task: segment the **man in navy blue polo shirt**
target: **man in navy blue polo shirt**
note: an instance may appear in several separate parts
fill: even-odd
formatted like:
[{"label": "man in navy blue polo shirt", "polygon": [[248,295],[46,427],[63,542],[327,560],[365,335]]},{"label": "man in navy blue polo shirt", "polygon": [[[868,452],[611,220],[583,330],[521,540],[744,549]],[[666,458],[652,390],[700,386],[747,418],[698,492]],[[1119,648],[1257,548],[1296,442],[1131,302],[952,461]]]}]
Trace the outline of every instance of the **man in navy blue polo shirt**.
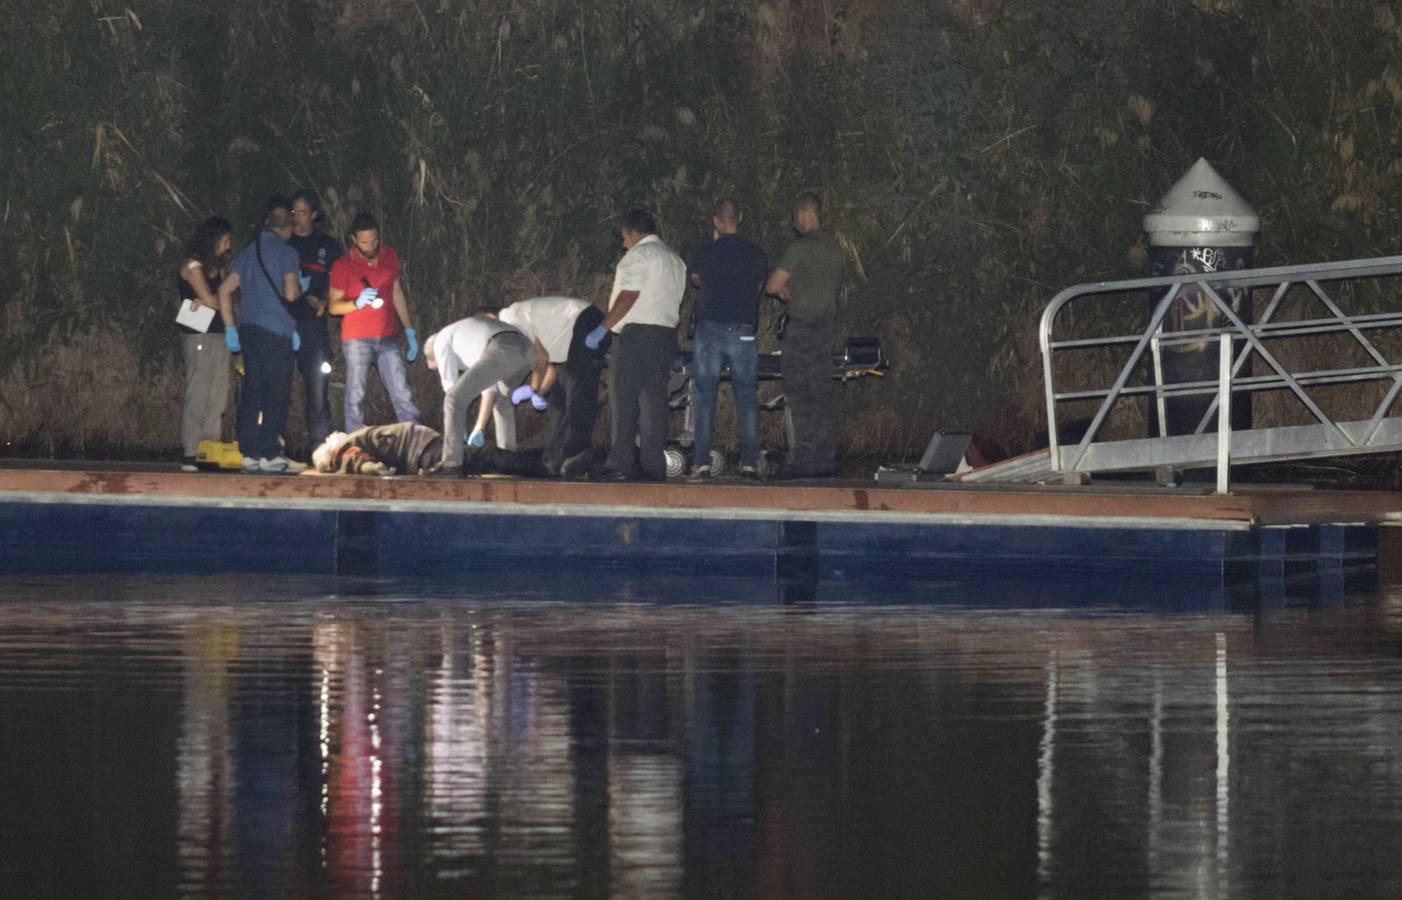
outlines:
[{"label": "man in navy blue polo shirt", "polygon": [[[283,196],[269,199],[258,237],[235,258],[230,274],[221,283],[218,298],[224,323],[226,344],[232,353],[243,352],[245,369],[237,415],[237,438],[243,454],[243,471],[251,473],[276,474],[300,471],[306,467],[284,456],[280,440],[288,414],[295,349],[301,344],[296,332],[296,322],[288,308],[301,298],[299,255],[287,242],[293,230],[289,203]],[[234,316],[233,295],[236,289],[241,294],[238,316]]]},{"label": "man in navy blue polo shirt", "polygon": [[737,233],[741,216],[734,202],[725,198],[718,203],[712,217],[715,239],[695,254],[689,271],[692,284],[700,288],[700,299],[697,307],[692,369],[694,432],[694,457],[691,475],[695,480],[711,477],[710,457],[717,392],[724,363],[729,365],[736,410],[737,431],[740,443],[740,475],[753,479],[757,478],[760,452],[757,400],[757,364],[756,333],[758,298],[770,271],[766,252]]}]

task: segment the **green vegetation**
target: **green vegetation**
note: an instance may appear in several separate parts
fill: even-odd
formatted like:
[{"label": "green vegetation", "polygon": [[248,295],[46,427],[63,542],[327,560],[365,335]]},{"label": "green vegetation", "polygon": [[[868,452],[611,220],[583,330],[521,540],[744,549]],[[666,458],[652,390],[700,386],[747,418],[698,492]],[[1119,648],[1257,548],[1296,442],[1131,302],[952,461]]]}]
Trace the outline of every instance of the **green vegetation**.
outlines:
[{"label": "green vegetation", "polygon": [[[156,453],[174,446],[179,369],[173,332],[173,273],[185,236],[212,211],[249,224],[266,194],[311,185],[322,192],[334,230],[361,208],[376,211],[403,257],[421,334],[476,307],[538,292],[565,291],[602,302],[619,249],[612,217],[634,203],[655,208],[668,241],[684,253],[707,234],[706,212],[720,194],[734,195],[746,210],[745,228],[777,256],[787,241],[787,204],[799,189],[820,186],[855,264],[842,318],[847,333],[881,335],[896,366],[890,378],[843,391],[849,450],[890,455],[916,452],[934,426],[981,429],[1017,450],[1041,424],[1034,316],[1060,286],[1141,271],[1140,217],[1198,156],[1206,156],[1265,216],[1258,265],[1392,254],[1402,131],[1399,4],[1287,0],[338,0],[207,5],[174,0],[0,0],[8,56],[0,72],[0,269],[6,276],[0,298],[0,440],[59,453],[102,447]],[[438,396],[419,366],[420,398]]]}]

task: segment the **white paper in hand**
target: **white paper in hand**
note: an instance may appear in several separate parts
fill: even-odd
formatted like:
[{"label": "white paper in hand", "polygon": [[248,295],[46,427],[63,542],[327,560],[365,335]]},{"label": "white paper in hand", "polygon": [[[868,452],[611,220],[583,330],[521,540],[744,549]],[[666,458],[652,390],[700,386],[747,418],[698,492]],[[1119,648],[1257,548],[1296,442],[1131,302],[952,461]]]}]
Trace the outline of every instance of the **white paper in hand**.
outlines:
[{"label": "white paper in hand", "polygon": [[196,309],[190,299],[183,300],[176,318],[176,322],[198,332],[203,333],[207,332],[212,322],[215,312],[213,308],[206,306],[202,306]]}]

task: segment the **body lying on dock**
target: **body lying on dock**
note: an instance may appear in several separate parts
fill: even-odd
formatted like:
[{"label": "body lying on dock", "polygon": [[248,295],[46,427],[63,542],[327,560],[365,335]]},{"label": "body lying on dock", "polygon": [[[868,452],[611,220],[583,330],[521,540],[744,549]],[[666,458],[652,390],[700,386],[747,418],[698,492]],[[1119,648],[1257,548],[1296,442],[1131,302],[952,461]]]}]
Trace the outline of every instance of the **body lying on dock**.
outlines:
[{"label": "body lying on dock", "polygon": [[390,425],[365,426],[349,433],[333,432],[312,453],[313,467],[306,474],[418,475],[438,464],[442,454],[442,437],[437,430],[411,422],[401,422]]},{"label": "body lying on dock", "polygon": [[[427,475],[438,466],[442,453],[442,436],[436,429],[410,422],[388,425],[366,426],[350,433],[334,432],[312,452],[313,467],[304,474],[317,475]],[[434,476],[456,477],[481,474],[501,474],[525,477],[550,477],[543,461],[544,449],[516,451],[488,445],[479,447],[467,446],[462,467],[451,472],[433,471]]]}]

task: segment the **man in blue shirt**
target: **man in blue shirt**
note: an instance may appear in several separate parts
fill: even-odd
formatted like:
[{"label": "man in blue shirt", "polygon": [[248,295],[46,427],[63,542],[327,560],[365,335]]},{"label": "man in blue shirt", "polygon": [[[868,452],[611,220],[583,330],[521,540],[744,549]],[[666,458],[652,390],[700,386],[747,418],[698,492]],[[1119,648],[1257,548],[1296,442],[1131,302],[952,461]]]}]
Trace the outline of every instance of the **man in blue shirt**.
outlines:
[{"label": "man in blue shirt", "polygon": [[724,198],[716,207],[712,217],[715,239],[694,255],[690,271],[691,283],[700,288],[692,361],[694,452],[691,476],[695,479],[708,479],[712,472],[710,457],[717,395],[723,365],[729,364],[736,410],[737,431],[741,447],[739,474],[749,479],[758,479],[759,445],[756,330],[759,294],[770,272],[766,252],[737,233],[741,217],[734,202]]},{"label": "man in blue shirt", "polygon": [[[243,455],[243,471],[252,473],[279,474],[300,471],[306,467],[285,457],[280,438],[286,423],[290,400],[294,355],[297,343],[296,321],[288,308],[301,298],[299,255],[287,242],[292,232],[291,204],[283,197],[270,198],[259,235],[234,261],[231,272],[219,286],[220,311],[226,324],[225,339],[230,351],[244,354],[244,373],[237,417],[237,436]],[[233,314],[233,293],[240,291],[239,316]]]}]

